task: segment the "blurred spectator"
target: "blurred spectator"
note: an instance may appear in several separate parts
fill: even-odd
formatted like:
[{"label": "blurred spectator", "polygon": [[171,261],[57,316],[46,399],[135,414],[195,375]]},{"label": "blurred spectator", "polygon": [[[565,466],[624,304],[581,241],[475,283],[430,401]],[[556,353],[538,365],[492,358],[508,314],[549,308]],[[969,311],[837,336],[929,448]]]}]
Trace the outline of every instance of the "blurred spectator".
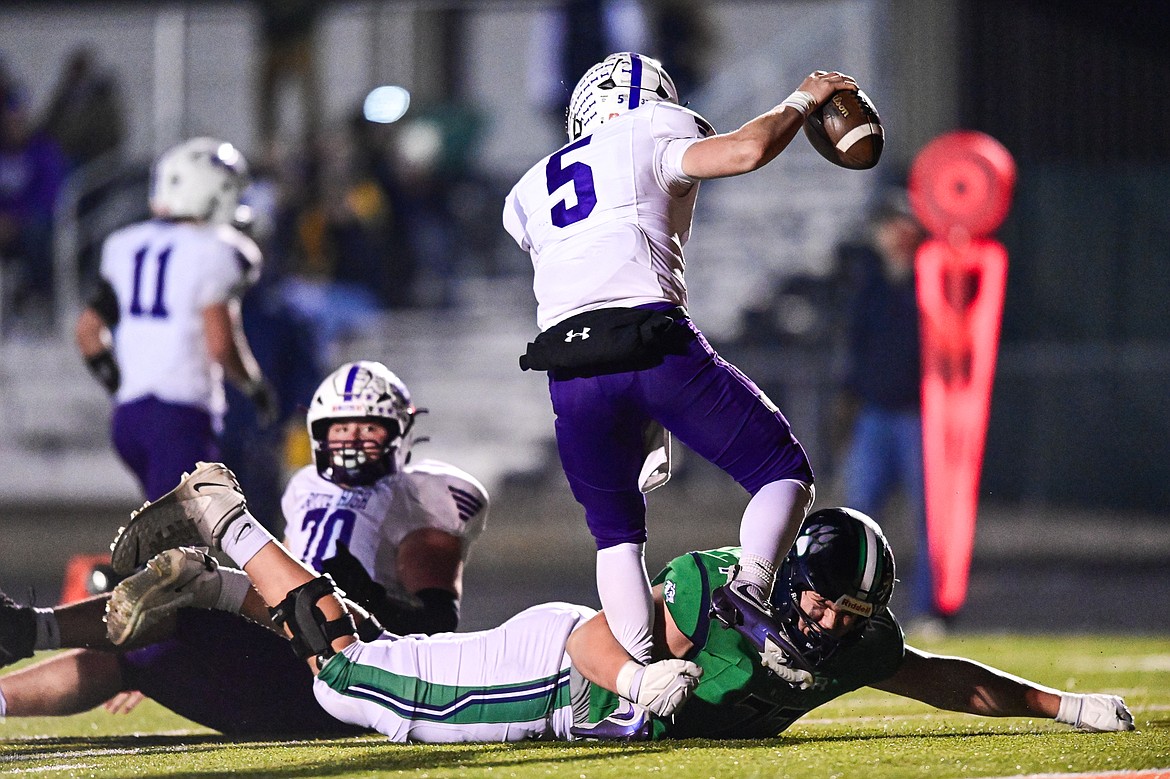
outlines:
[{"label": "blurred spectator", "polygon": [[66,159],[57,143],[44,133],[33,129],[21,87],[9,77],[0,84],[0,270],[4,275],[4,303],[11,304],[16,317],[33,330],[42,327],[51,319],[53,286],[52,239],[55,202],[66,175]]},{"label": "blurred spectator", "polygon": [[281,219],[297,237],[292,249],[291,275],[286,284],[292,303],[315,324],[323,357],[330,362],[336,361],[330,354],[346,339],[376,326],[375,318],[385,306],[384,290],[386,286],[389,248],[383,239],[391,215],[388,197],[366,157],[360,153],[351,125],[323,134],[314,148],[310,164],[296,175],[303,176],[303,199],[292,203]]},{"label": "blurred spectator", "polygon": [[317,136],[321,111],[321,97],[317,74],[314,33],[323,4],[315,0],[256,0],[261,16],[261,64],[259,92],[260,100],[258,121],[262,148],[267,148],[278,137],[281,93],[286,83],[291,82],[298,88],[300,96],[301,131],[296,140],[307,142]]},{"label": "blurred spectator", "polygon": [[916,552],[898,572],[907,593],[897,611],[906,615],[910,629],[940,628],[932,592],[926,537],[920,389],[921,384],[919,321],[914,272],[915,254],[926,234],[912,212],[903,189],[887,194],[871,217],[869,241],[842,245],[837,256],[849,288],[846,336],[846,366],[842,400],[844,413],[853,419],[850,439],[843,463],[841,502],[886,523],[883,511],[899,486],[904,495]]},{"label": "blurred spectator", "polygon": [[656,56],[671,74],[680,95],[694,95],[709,78],[711,66],[711,57],[716,41],[710,3],[699,0],[648,0],[648,7],[652,34],[656,44]]},{"label": "blurred spectator", "polygon": [[[475,172],[474,152],[483,120],[476,110],[466,104],[447,102],[419,109],[412,117],[399,123],[392,154],[392,190],[401,194],[396,203],[410,254],[416,264],[415,299],[418,304],[447,308],[459,304],[458,283],[465,270],[463,262],[480,255],[477,245],[469,241],[483,240],[483,234],[469,226],[498,218],[497,207],[487,207],[486,203],[498,203],[491,185]],[[456,211],[457,202],[463,209]]]},{"label": "blurred spectator", "polygon": [[95,54],[90,48],[80,47],[73,51],[66,62],[42,123],[42,130],[56,140],[68,158],[72,168],[78,168],[104,155],[120,153],[125,136],[125,116],[117,83],[113,75],[98,68]]}]

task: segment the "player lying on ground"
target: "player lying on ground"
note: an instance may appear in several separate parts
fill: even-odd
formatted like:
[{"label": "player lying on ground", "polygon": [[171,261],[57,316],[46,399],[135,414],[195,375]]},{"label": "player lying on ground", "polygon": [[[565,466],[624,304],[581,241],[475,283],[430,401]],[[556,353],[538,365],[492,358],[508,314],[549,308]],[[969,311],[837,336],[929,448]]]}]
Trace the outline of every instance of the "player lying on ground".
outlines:
[{"label": "player lying on ground", "polygon": [[[314,395],[307,417],[316,462],[293,475],[283,497],[286,543],[291,552],[316,570],[328,570],[352,598],[377,615],[381,623],[398,632],[443,632],[457,628],[464,561],[487,520],[488,496],[477,480],[454,466],[432,460],[408,463],[416,411],[407,388],[384,364],[363,361],[345,364],[323,381]],[[0,606],[0,666],[48,647],[95,647],[57,655],[0,681],[0,693],[8,697],[10,713],[30,716],[63,715],[88,710],[115,696],[107,708],[124,711],[137,703],[136,689],[187,718],[228,734],[328,735],[355,731],[320,709],[312,692],[313,674],[291,653],[286,638],[236,613],[251,608],[264,620],[267,611],[244,575],[215,569],[213,560],[195,555],[170,570],[172,587],[160,596],[163,600],[147,626],[136,626],[136,637],[115,635],[130,652],[114,653],[106,637],[104,597],[52,609]]]},{"label": "player lying on ground", "polygon": [[[494,630],[429,637],[384,635],[359,641],[355,624],[329,580],[315,574],[286,553],[249,513],[230,471],[220,465],[201,465],[176,491],[137,514],[115,545],[115,556],[148,554],[175,541],[197,541],[217,547],[241,564],[318,676],[313,688],[323,707],[344,721],[377,730],[398,741],[508,741],[535,738],[686,736],[749,738],[774,736],[809,710],[865,684],[951,710],[987,715],[1053,718],[1086,730],[1130,730],[1134,720],[1118,696],[1062,693],[965,659],[932,655],[904,646],[901,629],[887,607],[894,580],[893,556],[879,528],[868,517],[846,509],[824,509],[807,517],[778,577],[774,607],[783,624],[782,641],[793,667],[801,670],[802,683],[795,686],[766,669],[750,640],[709,617],[710,596],[738,561],[738,548],[693,553],[676,558],[655,580],[657,656],[664,658],[645,666],[633,661],[609,631],[604,615],[572,604],[546,604],[528,609]],[[110,603],[110,630],[148,622],[150,593],[163,588],[161,570],[198,559],[190,550],[169,550],[117,589]]]}]

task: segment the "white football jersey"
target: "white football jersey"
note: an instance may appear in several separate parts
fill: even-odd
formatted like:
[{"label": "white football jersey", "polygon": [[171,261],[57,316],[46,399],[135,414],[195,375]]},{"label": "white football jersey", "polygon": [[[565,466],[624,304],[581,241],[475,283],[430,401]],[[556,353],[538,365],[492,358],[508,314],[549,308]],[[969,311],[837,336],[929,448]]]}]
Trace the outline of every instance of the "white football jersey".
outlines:
[{"label": "white football jersey", "polygon": [[103,243],[100,273],[116,292],[120,318],[113,330],[114,348],[123,377],[115,398],[120,404],[153,394],[163,401],[194,405],[220,415],[224,409],[222,369],[211,360],[205,345],[202,311],[240,294],[260,273],[260,250],[252,240],[230,226],[152,220],[128,226],[111,234]]},{"label": "white football jersey", "polygon": [[472,476],[459,468],[436,460],[422,460],[368,486],[345,488],[323,479],[312,465],[299,469],[293,476],[283,494],[282,509],[286,522],[285,542],[291,554],[319,571],[324,560],[335,555],[337,541],[344,542],[375,581],[390,590],[400,586],[397,576],[397,553],[402,540],[414,530],[434,528],[461,538],[464,561],[472,543],[484,529],[490,503],[485,488]]},{"label": "white football jersey", "polygon": [[681,156],[693,142],[714,132],[703,117],[672,103],[654,101],[603,124],[597,131],[565,146],[537,163],[520,180],[506,197],[502,223],[533,261],[538,325],[542,330],[574,314],[605,307],[628,307],[664,301],[686,306],[683,247],[689,236],[698,183],[681,172]]}]

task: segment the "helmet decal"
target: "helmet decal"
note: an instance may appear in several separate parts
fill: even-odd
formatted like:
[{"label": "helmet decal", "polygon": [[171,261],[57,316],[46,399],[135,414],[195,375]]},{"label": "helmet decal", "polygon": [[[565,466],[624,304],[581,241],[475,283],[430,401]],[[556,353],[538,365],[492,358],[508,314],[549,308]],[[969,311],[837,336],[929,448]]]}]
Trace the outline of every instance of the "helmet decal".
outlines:
[{"label": "helmet decal", "polygon": [[587,71],[578,82],[572,93],[566,115],[566,130],[570,141],[575,141],[610,120],[650,102],[679,102],[677,90],[670,76],[657,60],[634,52],[622,52],[610,55]]}]

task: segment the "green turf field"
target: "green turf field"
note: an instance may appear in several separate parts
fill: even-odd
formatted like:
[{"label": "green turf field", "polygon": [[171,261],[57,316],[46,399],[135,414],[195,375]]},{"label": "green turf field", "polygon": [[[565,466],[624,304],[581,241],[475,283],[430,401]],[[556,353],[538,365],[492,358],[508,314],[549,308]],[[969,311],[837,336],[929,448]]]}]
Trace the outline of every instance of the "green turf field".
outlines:
[{"label": "green turf field", "polygon": [[325,741],[227,741],[148,702],[129,715],[115,716],[101,712],[61,719],[8,719],[0,724],[0,776],[73,777],[235,776],[336,777],[375,776],[460,777],[720,777],[863,777],[963,777],[1074,773],[1170,777],[1170,636],[1137,638],[1118,636],[958,636],[920,646],[929,650],[971,657],[1042,683],[1074,691],[1108,692],[1123,695],[1134,713],[1138,731],[1118,734],[1085,734],[1048,720],[990,719],[939,712],[912,701],[869,690],[854,693],[815,711],[776,739],[759,742],[678,741],[631,745],[534,743],[511,745],[394,745],[377,736]]}]

